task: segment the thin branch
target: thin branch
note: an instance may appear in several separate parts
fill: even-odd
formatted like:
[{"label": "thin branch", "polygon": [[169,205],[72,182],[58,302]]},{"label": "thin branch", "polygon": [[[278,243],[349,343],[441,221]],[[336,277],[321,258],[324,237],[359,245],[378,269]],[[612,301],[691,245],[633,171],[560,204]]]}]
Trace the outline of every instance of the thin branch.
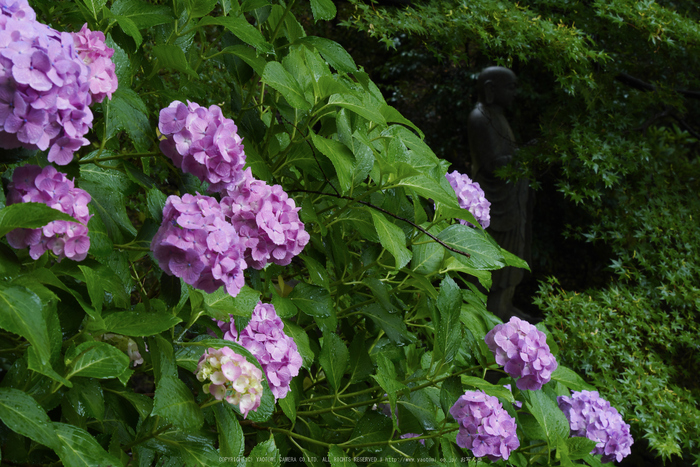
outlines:
[{"label": "thin branch", "polygon": [[468,258],[472,255],[468,253],[451,247],[425,229],[413,222],[384,209],[367,202],[355,200],[354,198],[338,194],[326,193],[310,190],[294,190],[292,191],[307,193],[325,195],[348,200],[364,205],[388,215],[398,220],[405,222],[420,231],[445,248],[450,251]]},{"label": "thin branch", "polygon": [[[639,90],[652,92],[657,90],[655,86],[640,79],[625,73],[619,73],[614,79],[622,83]],[[695,91],[675,89],[676,92],[686,97],[696,99],[700,99],[700,91]]]}]

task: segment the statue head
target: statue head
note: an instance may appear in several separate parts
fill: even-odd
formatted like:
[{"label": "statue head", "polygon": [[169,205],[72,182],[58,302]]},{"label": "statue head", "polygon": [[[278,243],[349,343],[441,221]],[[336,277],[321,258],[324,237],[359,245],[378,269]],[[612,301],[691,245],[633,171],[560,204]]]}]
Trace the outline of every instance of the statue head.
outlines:
[{"label": "statue head", "polygon": [[506,108],[510,106],[515,96],[517,81],[516,75],[508,68],[496,66],[486,68],[479,74],[477,84],[479,102],[489,106],[494,105]]}]

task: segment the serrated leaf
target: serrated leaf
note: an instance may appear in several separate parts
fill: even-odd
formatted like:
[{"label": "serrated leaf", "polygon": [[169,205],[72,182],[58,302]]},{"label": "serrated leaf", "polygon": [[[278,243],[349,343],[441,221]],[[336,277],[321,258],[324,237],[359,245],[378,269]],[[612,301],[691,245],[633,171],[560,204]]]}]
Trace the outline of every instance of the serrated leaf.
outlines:
[{"label": "serrated leaf", "polygon": [[362,313],[370,317],[387,335],[392,342],[401,345],[411,342],[414,339],[409,335],[405,324],[400,314],[392,314],[387,311],[380,305],[376,303],[362,309]]},{"label": "serrated leaf", "polygon": [[183,320],[168,313],[127,311],[112,313],[103,317],[105,331],[126,336],[149,336],[158,334],[173,327]]},{"label": "serrated leaf", "polygon": [[207,16],[198,22],[197,27],[212,25],[219,25],[224,27],[239,39],[247,44],[252,46],[264,53],[273,53],[274,49],[272,45],[267,42],[261,32],[249,23],[242,17],[235,16],[215,17]]},{"label": "serrated leaf", "polygon": [[185,383],[176,377],[168,375],[161,378],[156,385],[154,401],[153,414],[161,416],[169,422],[186,431],[196,430],[202,427],[204,419],[200,409],[194,400],[192,393]]},{"label": "serrated leaf", "polygon": [[338,43],[329,39],[315,36],[308,36],[298,39],[297,43],[300,43],[310,48],[315,48],[328,63],[339,72],[350,73],[358,69],[351,55]]},{"label": "serrated leaf", "polygon": [[215,7],[218,0],[192,0],[190,14],[191,18],[199,18],[204,16],[210,13]]},{"label": "serrated leaf", "polygon": [[156,188],[151,188],[147,193],[146,198],[146,202],[148,210],[152,218],[158,223],[162,222],[162,213],[167,199],[166,195]]},{"label": "serrated leaf", "polygon": [[570,430],[568,420],[555,401],[549,398],[545,391],[537,390],[539,391],[525,391],[527,399],[526,406],[529,411],[535,418],[543,429],[550,447],[556,446],[560,439],[564,439],[568,438]]},{"label": "serrated leaf", "polygon": [[103,383],[103,390],[116,394],[125,399],[130,403],[143,419],[145,419],[150,416],[153,408],[153,399],[142,394],[135,393],[131,388],[126,388],[113,381]]},{"label": "serrated leaf", "polygon": [[380,240],[381,245],[395,257],[395,269],[401,269],[412,259],[412,252],[406,248],[406,240],[404,232],[401,228],[387,220],[383,214],[374,209],[370,209],[370,213],[372,217],[377,234]]},{"label": "serrated leaf", "polygon": [[332,298],[328,291],[322,288],[308,284],[302,282],[296,285],[289,296],[289,299],[304,313],[312,317],[325,318],[331,317],[334,313],[334,306]]},{"label": "serrated leaf", "polygon": [[341,338],[336,333],[325,333],[323,343],[319,357],[319,362],[325,373],[328,381],[332,388],[337,392],[340,387],[341,380],[347,367],[349,354],[347,348]]},{"label": "serrated leaf", "polygon": [[124,241],[124,235],[135,236],[137,232],[130,220],[126,211],[125,195],[133,185],[127,176],[115,170],[106,170],[91,164],[86,164],[81,167],[81,188],[89,192],[92,199],[90,203],[102,220],[111,240],[118,243]]},{"label": "serrated leaf", "polygon": [[165,6],[153,4],[139,0],[117,0],[110,6],[110,12],[114,15],[130,18],[139,30],[167,23],[173,20],[172,10]]},{"label": "serrated leaf", "polygon": [[99,383],[94,379],[85,379],[79,378],[74,381],[73,387],[68,393],[68,398],[80,416],[92,417],[102,421],[105,413],[105,404],[103,390]]},{"label": "serrated leaf", "polygon": [[247,458],[248,462],[252,465],[264,467],[270,466],[271,467],[279,467],[281,463],[279,451],[275,444],[273,435],[267,441],[257,444],[252,450]]},{"label": "serrated leaf", "polygon": [[28,228],[33,229],[40,228],[55,220],[60,220],[72,222],[76,222],[76,219],[58,210],[41,203],[28,202],[15,204],[0,209],[0,238],[16,228]]},{"label": "serrated leaf", "polygon": [[186,74],[195,79],[199,78],[198,74],[191,68],[184,52],[179,46],[168,44],[160,44],[153,47],[152,50],[153,55],[158,59],[154,66],[157,70],[170,68]]},{"label": "serrated leaf", "polygon": [[36,401],[36,400],[24,392],[13,388],[0,388],[0,420],[10,429],[15,432],[32,440],[56,450],[60,448],[61,442],[54,430],[50,420],[43,408]]},{"label": "serrated leaf", "polygon": [[583,459],[587,455],[591,453],[595,449],[597,442],[593,440],[583,437],[571,437],[566,439],[566,443],[568,450],[570,459],[573,460]]},{"label": "serrated leaf", "polygon": [[38,295],[25,287],[7,284],[2,282],[0,286],[0,328],[23,337],[29,341],[36,352],[42,365],[49,365],[51,350],[49,335],[43,312],[44,305]]},{"label": "serrated leaf", "polygon": [[459,348],[461,341],[460,310],[461,312],[462,297],[460,289],[453,279],[448,276],[446,276],[441,283],[436,303],[440,315],[440,319],[435,325],[436,331],[433,354],[433,362],[442,361],[446,363],[451,362]]},{"label": "serrated leaf", "polygon": [[295,341],[298,350],[302,357],[303,362],[302,364],[302,368],[310,368],[316,356],[310,346],[308,336],[304,330],[299,326],[291,322],[285,321],[284,333],[290,337]]},{"label": "serrated leaf", "polygon": [[[393,430],[393,425],[390,419],[382,414],[368,410],[360,419],[355,426],[349,441],[350,444],[354,445],[368,443],[375,443],[390,440]],[[382,445],[363,448],[374,453],[380,451],[385,447]]]},{"label": "serrated leaf", "polygon": [[226,292],[225,286],[210,294],[203,292],[204,302],[204,308],[207,315],[223,321],[228,321],[231,315],[249,318],[252,314],[253,310],[260,300],[260,292],[244,285],[235,298]]},{"label": "serrated leaf", "polygon": [[130,361],[128,356],[111,345],[103,342],[83,342],[70,353],[66,355],[67,378],[78,376],[100,378],[110,378],[119,376],[127,369]]},{"label": "serrated leaf", "polygon": [[57,452],[64,465],[79,467],[83,466],[88,467],[93,467],[97,465],[106,465],[119,466],[123,465],[119,460],[103,449],[93,436],[86,431],[78,427],[64,423],[54,422],[51,424],[61,441],[61,445]]},{"label": "serrated leaf", "polygon": [[125,130],[138,151],[144,152],[148,151],[151,145],[152,132],[148,117],[148,110],[138,94],[124,86],[118,88],[111,98],[108,102],[107,139],[111,138],[120,130]]},{"label": "serrated leaf", "polygon": [[574,371],[560,364],[559,364],[552,374],[551,379],[559,382],[568,388],[575,391],[587,390],[592,391],[596,390],[594,387],[587,383]]},{"label": "serrated leaf", "polygon": [[305,255],[298,255],[304,262],[307,268],[310,280],[315,284],[322,287],[330,292],[330,281],[327,269],[314,259]]},{"label": "serrated leaf", "polygon": [[92,15],[93,19],[97,21],[98,19],[98,14],[106,4],[106,0],[82,0],[82,3],[86,6],[88,10]]},{"label": "serrated leaf", "polygon": [[357,464],[351,460],[354,456],[350,456],[346,453],[338,446],[334,444],[330,448],[328,454],[328,460],[330,463],[331,467],[356,467]]},{"label": "serrated leaf", "polygon": [[294,77],[286,70],[281,63],[273,61],[266,64],[262,77],[262,81],[280,93],[292,107],[301,110],[309,110],[313,106],[306,99],[303,91],[301,87]]},{"label": "serrated leaf", "polygon": [[229,404],[217,404],[213,407],[217,425],[219,444],[219,455],[222,457],[239,457],[243,456],[245,445],[244,435],[241,427],[234,413]]},{"label": "serrated leaf", "polygon": [[330,96],[328,103],[330,105],[334,105],[345,108],[370,121],[378,124],[384,126],[386,122],[382,114],[376,109],[361,101],[357,98],[351,95],[345,95],[335,94]]},{"label": "serrated leaf", "polygon": [[343,144],[338,141],[312,134],[312,140],[315,147],[324,155],[330,159],[336,171],[337,176],[341,186],[342,193],[348,192],[352,186],[355,163],[354,156],[350,150]]},{"label": "serrated leaf", "polygon": [[332,0],[311,0],[312,13],[315,21],[322,20],[332,20],[336,15],[337,11],[335,6]]},{"label": "serrated leaf", "polygon": [[447,245],[456,250],[468,253],[469,257],[450,251],[451,255],[464,265],[479,270],[493,270],[498,269],[504,266],[503,258],[501,254],[501,250],[486,239],[484,232],[461,224],[455,224],[448,227],[436,236]]},{"label": "serrated leaf", "polygon": [[[426,175],[417,175],[401,179],[396,184],[413,190],[422,197],[457,208],[458,207],[456,195],[445,190],[442,186],[439,181],[432,178]],[[412,168],[416,170],[421,170],[413,164],[409,163]]]},{"label": "serrated leaf", "polygon": [[440,404],[445,417],[449,416],[449,411],[450,409],[464,393],[459,376],[451,376],[442,383],[440,390]]}]

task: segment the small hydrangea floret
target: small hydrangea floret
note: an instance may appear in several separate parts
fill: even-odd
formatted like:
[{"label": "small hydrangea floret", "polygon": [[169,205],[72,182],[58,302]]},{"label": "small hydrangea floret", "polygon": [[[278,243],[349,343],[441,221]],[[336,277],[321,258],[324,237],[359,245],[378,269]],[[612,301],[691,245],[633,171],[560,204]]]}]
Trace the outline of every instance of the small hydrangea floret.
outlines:
[{"label": "small hydrangea floret", "polygon": [[557,367],[557,363],[546,342],[546,335],[528,322],[513,316],[508,323],[496,325],[485,337],[486,344],[493,354],[497,363],[503,366],[506,373],[517,379],[516,386],[521,390],[538,390],[551,379],[551,375]]},{"label": "small hydrangea floret", "polygon": [[[89,106],[94,100],[99,100],[116,89],[116,75],[108,73],[115,68],[110,59],[103,55],[88,66],[85,61],[102,53],[95,50],[80,52],[80,38],[102,34],[92,33],[85,27],[76,35],[66,32],[60,32],[36,21],[36,16],[25,0],[0,0],[0,148],[8,149],[20,147],[37,150],[48,150],[48,160],[59,165],[65,165],[72,161],[75,150],[90,143],[84,136],[92,126],[93,116]],[[104,45],[104,41],[89,40],[88,46]],[[97,84],[106,72],[109,85]],[[108,49],[103,47],[104,53],[109,54]],[[79,41],[77,48],[73,38]]]},{"label": "small hydrangea floret", "polygon": [[270,186],[263,181],[255,179],[248,167],[238,181],[227,188],[228,195],[221,199],[222,208],[241,237],[245,250],[245,258],[248,265],[256,269],[262,269],[270,262],[283,266],[288,265],[294,256],[298,255],[304,249],[310,238],[298,216],[299,207],[296,207],[295,203],[279,185]]},{"label": "small hydrangea floret", "polygon": [[187,105],[179,101],[175,101],[160,111],[158,129],[165,138],[160,143],[161,151],[173,161],[175,165],[184,172],[191,173],[201,180],[210,184],[209,191],[219,192],[240,179],[246,159],[242,139],[237,132],[237,127],[232,120],[224,117],[220,108],[216,104],[206,108],[189,101]]},{"label": "small hydrangea floret", "polygon": [[450,408],[450,413],[459,425],[459,431],[456,438],[457,445],[463,448],[471,450],[475,457],[487,457],[494,462],[500,459],[508,460],[512,450],[517,449],[520,444],[516,434],[516,420],[508,414],[496,397],[490,396],[480,391],[468,391],[458,399],[456,403]]},{"label": "small hydrangea floret", "polygon": [[243,272],[247,266],[245,262],[240,238],[233,226],[226,220],[219,204],[214,198],[208,196],[184,194],[182,198],[172,195],[167,198],[163,213],[163,220],[151,243],[151,248],[160,266],[167,274],[182,278],[186,283],[211,294],[223,285],[231,296],[236,296],[244,284]]},{"label": "small hydrangea floret", "polygon": [[250,321],[239,336],[233,319],[229,322],[218,321],[218,324],[224,334],[224,338],[238,343],[244,347],[253,354],[262,366],[271,390],[276,399],[283,399],[289,391],[292,378],[298,375],[303,362],[295,341],[284,333],[284,324],[277,314],[273,305],[259,302],[254,309]]},{"label": "small hydrangea floret", "polygon": [[[457,171],[451,173],[447,173],[446,177],[452,187],[457,195],[460,207],[469,211],[484,229],[490,226],[490,202],[485,198],[485,194],[483,190],[477,182],[473,182],[468,176]],[[475,226],[468,221],[460,219],[459,222],[464,225]]]},{"label": "small hydrangea floret", "polygon": [[76,51],[85,64],[89,66],[90,73],[88,77],[89,89],[93,102],[101,103],[105,97],[111,98],[113,93],[117,90],[118,82],[116,75],[116,65],[111,59],[114,53],[114,49],[107,46],[105,42],[105,34],[101,31],[92,31],[88,28],[86,22],[78,33],[72,33]]},{"label": "small hydrangea floret", "polygon": [[596,455],[601,454],[603,463],[615,461],[620,462],[625,457],[631,453],[632,438],[629,424],[625,423],[617,410],[607,401],[599,396],[598,391],[573,391],[571,397],[563,396],[556,397],[559,407],[564,413],[570,424],[570,436],[585,437],[597,443],[591,454]]},{"label": "small hydrangea floret", "polygon": [[228,347],[224,347],[220,349],[210,348],[200,357],[195,375],[200,382],[210,381],[203,385],[204,391],[214,396],[215,400],[224,400],[232,405],[236,405],[245,419],[250,411],[255,411],[259,408],[263,392],[261,370]]},{"label": "small hydrangea floret", "polygon": [[39,229],[15,229],[7,234],[8,243],[15,249],[30,247],[29,254],[33,259],[37,259],[50,249],[57,257],[60,262],[64,257],[76,261],[81,261],[86,258],[90,245],[87,224],[91,217],[87,205],[92,199],[86,191],[75,187],[74,182],[68,179],[64,173],[58,172],[53,166],[39,167],[32,164],[15,169],[12,180],[8,187],[8,204],[31,202],[41,203],[75,218],[76,222],[56,220]]}]

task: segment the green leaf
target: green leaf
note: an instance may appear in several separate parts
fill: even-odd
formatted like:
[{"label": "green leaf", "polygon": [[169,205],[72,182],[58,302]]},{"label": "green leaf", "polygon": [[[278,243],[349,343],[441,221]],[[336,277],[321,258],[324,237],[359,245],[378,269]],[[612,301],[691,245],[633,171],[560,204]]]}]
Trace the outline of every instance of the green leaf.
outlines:
[{"label": "green leaf", "polygon": [[80,416],[92,417],[102,421],[105,413],[105,404],[103,390],[99,383],[94,379],[85,379],[79,378],[74,381],[73,387],[68,393],[68,397],[76,411]]},{"label": "green leaf", "polygon": [[193,0],[191,4],[192,4],[192,9],[190,10],[190,14],[191,18],[199,18],[204,16],[210,13],[215,7],[218,0]]},{"label": "green leaf", "polygon": [[122,16],[116,16],[115,14],[114,18],[117,22],[124,33],[133,38],[137,49],[143,43],[143,37],[140,32],[138,27],[134,21],[130,18]]},{"label": "green leaf", "polygon": [[335,94],[330,96],[328,103],[330,105],[335,105],[349,110],[373,122],[383,126],[387,124],[383,116],[377,109],[372,107],[367,102],[362,102],[357,98],[351,95],[345,95]]},{"label": "green leaf", "polygon": [[419,421],[426,432],[434,430],[437,428],[437,421],[435,415],[435,405],[428,396],[425,389],[411,392],[408,400],[401,400],[397,402],[405,408]]},{"label": "green leaf", "polygon": [[286,70],[280,62],[273,61],[266,64],[262,77],[262,81],[280,93],[292,107],[301,110],[309,110],[313,106],[306,100],[302,88],[292,75]]},{"label": "green leaf", "polygon": [[105,331],[128,336],[149,336],[158,334],[173,327],[183,320],[169,313],[129,311],[112,313],[103,317],[104,321]]},{"label": "green leaf", "polygon": [[79,467],[83,466],[88,467],[93,467],[98,465],[115,466],[122,466],[123,464],[116,458],[103,449],[93,436],[81,428],[72,425],[56,422],[51,424],[61,441],[61,445],[57,452],[64,465]]},{"label": "green leaf", "polygon": [[284,333],[286,334],[294,340],[301,355],[303,361],[302,368],[310,368],[316,356],[310,346],[308,335],[304,330],[304,329],[297,325],[288,321],[284,320]]},{"label": "green leaf", "polygon": [[466,376],[463,375],[460,377],[462,385],[472,386],[482,390],[487,394],[493,396],[503,399],[511,403],[515,401],[511,392],[502,386],[498,385],[494,385],[478,377]]},{"label": "green leaf", "polygon": [[465,464],[461,460],[463,456],[461,450],[454,444],[444,437],[440,437],[440,443],[442,450],[444,461],[444,466],[449,466],[460,467]]},{"label": "green leaf", "polygon": [[299,256],[304,262],[307,268],[310,280],[314,284],[322,287],[330,292],[330,281],[327,269],[314,259],[308,256],[300,254]]},{"label": "green leaf", "polygon": [[250,453],[247,459],[248,463],[252,465],[264,467],[270,466],[271,467],[279,467],[281,463],[279,451],[274,442],[274,438],[271,434],[270,437],[267,441],[257,444]]},{"label": "green leaf", "polygon": [[386,354],[380,352],[376,355],[377,369],[376,375],[371,376],[381,387],[386,393],[389,399],[394,427],[398,429],[398,412],[396,407],[397,399],[397,392],[407,389],[407,386],[397,380],[396,370],[393,363]]},{"label": "green leaf", "polygon": [[200,27],[210,25],[219,25],[225,28],[239,39],[245,43],[252,46],[261,52],[266,53],[273,53],[274,49],[272,45],[265,41],[264,37],[260,31],[246,21],[244,17],[235,16],[217,17],[206,16],[200,20],[196,27]]},{"label": "green leaf", "polygon": [[217,425],[219,444],[219,453],[221,457],[241,457],[244,453],[245,443],[243,431],[234,413],[229,404],[223,403],[214,405],[214,412]]},{"label": "green leaf", "polygon": [[387,220],[385,216],[380,212],[374,209],[370,209],[377,234],[380,240],[381,245],[393,255],[395,259],[395,269],[402,269],[411,259],[412,255],[411,251],[406,248],[406,240],[404,232],[401,228]]},{"label": "green leaf", "polygon": [[503,259],[500,248],[492,244],[485,236],[486,235],[483,231],[460,224],[455,224],[448,227],[437,235],[439,239],[452,248],[469,254],[469,257],[450,251],[451,255],[463,264],[469,267],[479,270],[491,270],[498,269],[504,266]]},{"label": "green leaf", "polygon": [[154,133],[151,128],[148,118],[149,111],[138,94],[129,88],[120,86],[108,102],[107,139],[111,138],[120,130],[125,130],[138,151],[144,152],[148,151],[151,146]]},{"label": "green leaf", "polygon": [[89,192],[92,199],[90,203],[102,220],[111,240],[121,244],[125,239],[124,235],[134,236],[138,233],[133,226],[126,211],[126,194],[133,188],[133,183],[127,176],[116,170],[109,170],[100,168],[92,164],[81,165],[81,188]]},{"label": "green leaf", "polygon": [[116,394],[125,399],[130,403],[139,414],[141,418],[145,420],[151,414],[153,407],[153,399],[145,395],[136,393],[130,388],[125,388],[114,381],[111,381],[103,383],[103,390],[111,393]]},{"label": "green leaf", "polygon": [[355,163],[354,156],[348,147],[338,141],[319,136],[312,133],[312,140],[315,147],[324,155],[330,159],[336,171],[341,187],[342,194],[348,192],[352,186]]},{"label": "green leaf", "polygon": [[[368,443],[375,443],[390,440],[393,432],[393,425],[390,419],[383,415],[374,411],[368,410],[360,419],[355,426],[349,441],[349,449],[353,445]],[[379,452],[386,446],[380,445],[378,446],[364,447],[364,449],[370,452]]]},{"label": "green leaf", "polygon": [[87,8],[92,15],[92,19],[96,21],[98,20],[98,12],[102,11],[102,10],[106,3],[106,0],[82,0],[82,2]]},{"label": "green leaf", "polygon": [[358,69],[351,55],[338,43],[329,39],[315,36],[308,36],[299,39],[297,42],[302,44],[309,48],[316,49],[327,62],[339,72],[350,73]]},{"label": "green leaf", "polygon": [[120,308],[126,308],[130,305],[129,298],[124,285],[121,280],[112,269],[104,265],[96,264],[92,268],[85,265],[78,266],[83,273],[88,290],[93,306],[99,315],[101,311],[102,303],[106,291],[110,294],[115,305]]},{"label": "green leaf", "polygon": [[571,437],[566,439],[566,444],[568,448],[569,454],[569,459],[574,460],[583,459],[587,455],[591,453],[596,446],[596,441],[589,439],[585,437]]},{"label": "green leaf", "polygon": [[340,383],[347,367],[349,354],[347,348],[341,338],[336,333],[324,333],[323,343],[319,357],[319,362],[325,373],[328,381],[332,388],[337,392],[340,387]]},{"label": "green leaf", "polygon": [[[413,254],[411,264],[411,269],[420,274],[427,275],[431,275],[440,270],[445,252],[445,249],[438,243],[426,235],[422,233],[414,240],[411,250]],[[433,235],[436,235],[441,231],[436,225],[427,230]]]},{"label": "green leaf", "polygon": [[101,378],[109,378],[116,377],[122,374],[128,367],[130,360],[128,356],[114,347],[104,342],[84,342],[66,354],[65,362],[67,369],[67,373],[66,378],[77,376]]},{"label": "green leaf", "polygon": [[[416,193],[425,198],[457,208],[458,207],[456,195],[453,190],[451,193],[443,188],[440,182],[426,175],[418,175],[404,178],[397,182],[398,185],[408,188],[413,189]],[[419,170],[421,169],[413,164],[410,164],[413,169]]]},{"label": "green leaf", "polygon": [[442,383],[440,390],[440,404],[444,414],[446,417],[450,415],[449,411],[450,409],[464,393],[459,376],[451,376]]},{"label": "green leaf", "polygon": [[196,430],[202,427],[204,421],[202,412],[194,400],[192,392],[185,383],[176,377],[169,375],[164,375],[156,384],[154,403],[152,414],[161,416],[166,420],[183,430],[188,431]]},{"label": "green leaf", "polygon": [[575,391],[587,390],[592,391],[596,390],[594,387],[587,383],[574,371],[560,364],[559,364],[552,374],[551,379],[559,382],[568,388]]},{"label": "green leaf", "polygon": [[312,13],[315,21],[322,20],[331,20],[335,17],[337,12],[334,4],[332,0],[311,0]]},{"label": "green leaf", "polygon": [[249,318],[252,314],[253,310],[260,300],[260,292],[244,285],[241,289],[236,297],[232,297],[223,286],[213,293],[209,294],[203,292],[204,300],[204,308],[206,313],[210,316],[223,321],[228,321],[231,315]]},{"label": "green leaf", "polygon": [[268,62],[262,57],[258,56],[255,50],[246,45],[240,45],[228,46],[220,52],[233,54],[242,60],[248,65],[260,76],[263,74],[265,66]]},{"label": "green leaf", "polygon": [[357,464],[351,460],[353,457],[344,452],[341,448],[334,444],[330,448],[328,454],[328,459],[330,463],[331,467],[356,467]]},{"label": "green leaf", "polygon": [[437,300],[437,307],[441,317],[436,325],[436,333],[433,354],[433,362],[442,361],[446,363],[451,362],[459,348],[461,341],[460,310],[461,312],[462,297],[460,289],[453,279],[446,275],[441,284]]},{"label": "green leaf", "polygon": [[568,420],[555,401],[549,398],[545,391],[537,390],[539,391],[522,391],[526,394],[527,400],[526,405],[529,411],[536,419],[544,431],[549,446],[556,446],[560,439],[564,439],[568,438],[570,430]]},{"label": "green leaf", "polygon": [[151,216],[156,222],[161,223],[162,221],[162,213],[167,199],[166,195],[156,188],[151,188],[147,193],[146,198],[146,202],[148,210]]},{"label": "green leaf", "polygon": [[156,57],[157,61],[154,67],[157,70],[170,68],[186,74],[195,79],[199,78],[198,74],[191,68],[183,51],[178,45],[164,44],[160,44],[152,47],[152,54]]},{"label": "green leaf", "polygon": [[167,23],[173,20],[172,10],[166,6],[156,5],[139,0],[116,0],[112,5],[110,9],[111,13],[116,17],[120,16],[128,18],[133,22],[138,29],[143,29]]},{"label": "green leaf", "polygon": [[392,342],[401,345],[408,343],[414,340],[409,334],[405,324],[400,314],[392,314],[387,311],[379,304],[375,303],[362,309],[362,313],[370,317],[387,335]]},{"label": "green leaf", "polygon": [[56,434],[54,429],[48,416],[42,407],[30,396],[24,392],[17,389],[0,387],[0,418],[5,425],[14,432],[27,437],[38,443],[43,444],[55,450],[59,449],[61,445],[61,441]]},{"label": "green leaf", "polygon": [[43,365],[49,365],[51,350],[49,335],[43,312],[44,305],[38,295],[32,291],[22,286],[10,285],[4,282],[0,282],[0,328],[26,338],[31,344]]},{"label": "green leaf", "polygon": [[55,220],[61,220],[73,222],[77,222],[75,218],[58,210],[41,203],[28,202],[15,204],[0,209],[0,237],[17,228],[28,228],[33,229],[40,228]]},{"label": "green leaf", "polygon": [[307,284],[303,282],[296,285],[290,294],[289,299],[304,313],[312,317],[325,318],[331,317],[334,313],[334,304],[331,296],[328,291],[320,287]]}]

